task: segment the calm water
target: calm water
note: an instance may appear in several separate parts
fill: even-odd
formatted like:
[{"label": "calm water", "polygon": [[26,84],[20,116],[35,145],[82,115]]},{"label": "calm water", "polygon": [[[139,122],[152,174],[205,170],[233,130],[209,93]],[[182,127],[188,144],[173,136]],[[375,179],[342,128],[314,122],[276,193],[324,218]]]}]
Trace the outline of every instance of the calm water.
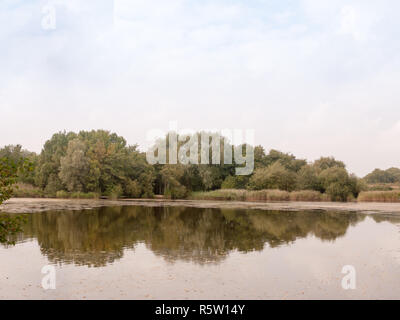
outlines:
[{"label": "calm water", "polygon": [[[329,212],[271,212],[252,210],[134,207],[108,207],[93,210],[54,212],[30,214],[23,233],[17,237],[17,244],[12,247],[0,246],[0,299],[16,298],[29,299],[93,299],[258,299],[355,298],[370,299],[381,298],[400,299],[400,218]],[[56,290],[43,290],[41,268],[49,264],[56,266]],[[353,265],[356,270],[356,290],[344,290],[340,284],[344,276],[341,272],[344,265]]]}]

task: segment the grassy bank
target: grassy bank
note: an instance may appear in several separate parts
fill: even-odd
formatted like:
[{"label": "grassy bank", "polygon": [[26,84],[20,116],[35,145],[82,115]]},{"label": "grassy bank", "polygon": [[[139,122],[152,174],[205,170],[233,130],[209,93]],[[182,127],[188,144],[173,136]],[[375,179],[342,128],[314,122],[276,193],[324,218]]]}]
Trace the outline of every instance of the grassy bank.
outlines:
[{"label": "grassy bank", "polygon": [[100,199],[100,195],[98,193],[88,192],[90,193],[77,192],[73,192],[59,191],[55,194],[48,194],[43,190],[37,187],[28,184],[18,183],[13,190],[13,197],[20,198],[48,198],[71,199]]},{"label": "grassy bank", "polygon": [[[329,195],[315,191],[307,190],[290,192],[279,190],[264,190],[256,191],[233,189],[221,189],[207,192],[194,192],[189,195],[187,199],[194,200],[205,200],[228,201],[258,201],[262,202],[285,201],[295,201],[312,202],[331,201]],[[14,189],[14,197],[25,198],[47,198],[70,199],[99,199],[101,194],[90,192],[91,193],[58,191],[56,194],[49,195],[39,188],[33,186],[28,184],[20,184]],[[392,191],[365,191],[360,193],[357,199],[348,199],[348,201],[369,202],[375,202],[400,203],[400,191],[390,190]],[[117,196],[109,195],[109,198],[117,199]]]}]

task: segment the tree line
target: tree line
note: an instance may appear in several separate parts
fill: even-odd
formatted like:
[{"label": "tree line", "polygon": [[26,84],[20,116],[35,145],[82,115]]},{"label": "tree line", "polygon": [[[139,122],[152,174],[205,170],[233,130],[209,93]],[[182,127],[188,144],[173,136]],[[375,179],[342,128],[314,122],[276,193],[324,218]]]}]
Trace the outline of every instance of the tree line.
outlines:
[{"label": "tree line", "polygon": [[[304,190],[312,190],[327,194],[334,201],[345,201],[351,198],[356,198],[360,192],[366,188],[365,183],[377,180],[381,175],[374,171],[363,180],[348,172],[344,163],[332,157],[322,157],[312,163],[291,154],[271,149],[268,154],[262,146],[250,146],[254,156],[254,172],[248,176],[235,175],[236,161],[231,164],[162,164],[150,165],[146,160],[146,153],[139,150],[138,145],[128,145],[124,138],[106,130],[91,130],[93,131],[67,132],[58,132],[46,141],[40,154],[24,150],[20,145],[3,147],[0,151],[0,158],[16,162],[22,159],[31,163],[32,170],[18,173],[18,183],[34,188],[40,196],[57,197],[67,197],[75,194],[79,195],[139,198],[151,198],[159,194],[171,198],[185,198],[193,192],[223,189],[242,189],[253,190],[276,189],[287,191]],[[383,175],[388,182],[400,181],[400,169],[391,169]],[[232,148],[242,147],[245,151],[245,145],[237,146],[228,145]],[[225,139],[224,144],[230,142]],[[178,149],[184,144],[180,143]],[[392,180],[395,175],[397,180]]]}]

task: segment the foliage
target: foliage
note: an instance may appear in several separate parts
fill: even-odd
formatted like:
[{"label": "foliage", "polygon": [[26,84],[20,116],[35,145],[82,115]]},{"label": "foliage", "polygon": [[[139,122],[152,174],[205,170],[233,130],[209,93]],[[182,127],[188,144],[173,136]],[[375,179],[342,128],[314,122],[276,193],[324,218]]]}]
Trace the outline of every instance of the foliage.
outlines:
[{"label": "foliage", "polygon": [[249,187],[251,190],[278,189],[288,191],[294,190],[296,181],[296,175],[283,166],[280,162],[276,162],[269,166],[270,167],[256,169],[253,175],[250,179],[249,183]]},{"label": "foliage", "polygon": [[299,171],[297,177],[297,189],[300,190],[309,190],[322,191],[323,189],[319,177],[318,178],[319,173],[318,169],[314,166],[310,165],[304,165]]},{"label": "foliage", "polygon": [[13,161],[7,158],[0,158],[0,205],[4,201],[10,198],[13,192],[13,185],[17,182],[18,174],[18,164]]},{"label": "foliage", "polygon": [[62,182],[67,188],[69,192],[76,191],[80,192],[85,191],[87,184],[87,180],[89,176],[89,159],[85,156],[86,151],[86,147],[85,143],[77,138],[78,139],[71,140],[68,144],[66,155],[60,159],[60,169],[59,176]]},{"label": "foliage", "polygon": [[23,183],[18,182],[18,183],[14,185],[13,190],[13,197],[26,198],[40,198],[45,197],[45,194],[43,190],[31,184]]},{"label": "foliage", "polygon": [[391,183],[400,183],[400,169],[396,168],[389,168],[391,169],[384,170],[376,169],[364,178],[366,182],[371,184],[380,183],[386,184]]},{"label": "foliage", "polygon": [[29,171],[26,167],[19,167],[17,175],[17,182],[25,184],[34,184],[35,180],[35,169],[37,165],[38,157],[36,153],[32,152],[22,149],[22,145],[9,145],[0,149],[0,158],[7,159],[10,163],[19,164],[26,163],[24,164],[29,164]]},{"label": "foliage", "polygon": [[223,182],[221,186],[221,189],[246,189],[247,186],[249,181],[249,177],[247,176],[228,176]]},{"label": "foliage", "polygon": [[[61,195],[60,191],[99,194],[104,194],[114,198],[122,196],[131,196],[134,190],[135,196],[144,197],[152,197],[155,177],[154,169],[146,162],[145,154],[137,150],[137,146],[127,146],[125,139],[113,133],[103,130],[93,130],[91,131],[82,131],[77,134],[72,132],[59,132],[46,142],[39,158],[36,180],[36,184],[43,189],[45,193],[51,196]],[[140,189],[133,190],[132,181],[140,185]]]},{"label": "foliage", "polygon": [[125,193],[128,197],[133,198],[140,198],[140,197],[142,193],[142,189],[140,183],[136,180],[130,180],[126,182],[125,187]]},{"label": "foliage", "polygon": [[164,186],[164,195],[168,198],[176,199],[179,198],[185,198],[188,192],[187,188],[182,184],[185,173],[185,166],[180,164],[175,165],[165,165],[163,169],[161,170],[162,182]]},{"label": "foliage", "polygon": [[336,167],[340,168],[345,169],[346,166],[345,165],[342,161],[339,161],[332,157],[321,157],[321,158],[317,160],[314,162],[314,166],[321,171],[324,170]]},{"label": "foliage", "polygon": [[26,221],[26,217],[24,216],[19,216],[11,217],[13,216],[0,215],[0,244],[11,245],[15,244],[14,240],[10,240],[10,237],[22,231],[22,225],[27,222]]},{"label": "foliage", "polygon": [[320,181],[323,188],[326,193],[330,196],[332,201],[346,201],[352,196],[357,196],[359,191],[357,188],[356,181],[351,177],[349,175],[345,168],[337,166],[336,166],[323,170],[319,176]]},{"label": "foliage", "polygon": [[[0,158],[0,205],[6,200],[12,196],[13,192],[13,185],[16,183],[19,176],[19,173],[27,171],[32,169],[31,165],[28,161],[20,159],[16,160],[11,159],[2,157],[4,158]],[[0,243],[13,244],[13,241],[9,241],[9,237],[21,231],[22,224],[24,223],[24,217],[20,216],[13,217],[2,215],[0,215]]]},{"label": "foliage", "polygon": [[[335,201],[345,201],[357,197],[359,193],[368,189],[365,183],[400,183],[400,169],[392,168],[385,171],[377,169],[363,180],[349,174],[343,162],[331,157],[321,157],[312,164],[289,153],[271,150],[267,153],[262,146],[249,146],[254,152],[255,170],[251,176],[235,176],[236,164],[201,164],[194,163],[176,164],[161,164],[151,165],[147,163],[145,153],[140,151],[137,145],[129,146],[124,138],[105,130],[55,133],[45,144],[39,156],[24,149],[19,145],[0,148],[0,153],[9,163],[25,161],[29,162],[32,170],[28,171],[18,169],[9,182],[9,186],[17,182],[21,189],[13,189],[17,196],[38,197],[42,196],[68,198],[95,198],[106,195],[114,199],[121,197],[140,198],[152,198],[157,193],[173,199],[184,198],[191,194],[208,191],[227,190],[223,192],[223,198],[228,193],[230,198],[241,199],[244,195],[244,189],[250,190],[244,197],[269,200],[273,198],[288,199],[288,192],[299,191],[290,195],[290,199],[309,201],[326,200],[328,197]],[[202,146],[201,131],[190,135],[178,136],[178,159],[185,159],[194,142],[198,141],[198,163],[200,163]],[[233,146],[227,138],[221,137],[219,154],[214,155],[211,145],[207,152],[210,160],[216,155],[222,163],[224,159],[224,147],[232,151],[242,149],[245,145]],[[13,190],[4,184],[3,196],[8,197]],[[170,158],[168,146],[171,132],[163,140],[167,147],[167,159]],[[207,133],[210,138],[211,143],[212,133]]]}]

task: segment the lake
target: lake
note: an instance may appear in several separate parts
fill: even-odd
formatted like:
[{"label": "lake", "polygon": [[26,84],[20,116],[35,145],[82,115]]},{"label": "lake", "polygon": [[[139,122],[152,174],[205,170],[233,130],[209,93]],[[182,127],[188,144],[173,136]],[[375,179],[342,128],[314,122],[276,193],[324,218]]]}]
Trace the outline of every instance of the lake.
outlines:
[{"label": "lake", "polygon": [[[0,246],[0,299],[315,299],[400,299],[400,216],[368,215],[346,212],[309,211],[305,212],[270,211],[237,209],[209,209],[173,207],[119,206],[77,211],[52,211],[28,214],[28,220],[23,232],[16,237],[16,246]],[[47,265],[54,265],[56,273],[56,290],[44,290],[41,285],[43,275],[40,270]],[[356,288],[347,290],[342,288],[342,279],[347,275],[341,272],[344,266],[354,266]]]}]

